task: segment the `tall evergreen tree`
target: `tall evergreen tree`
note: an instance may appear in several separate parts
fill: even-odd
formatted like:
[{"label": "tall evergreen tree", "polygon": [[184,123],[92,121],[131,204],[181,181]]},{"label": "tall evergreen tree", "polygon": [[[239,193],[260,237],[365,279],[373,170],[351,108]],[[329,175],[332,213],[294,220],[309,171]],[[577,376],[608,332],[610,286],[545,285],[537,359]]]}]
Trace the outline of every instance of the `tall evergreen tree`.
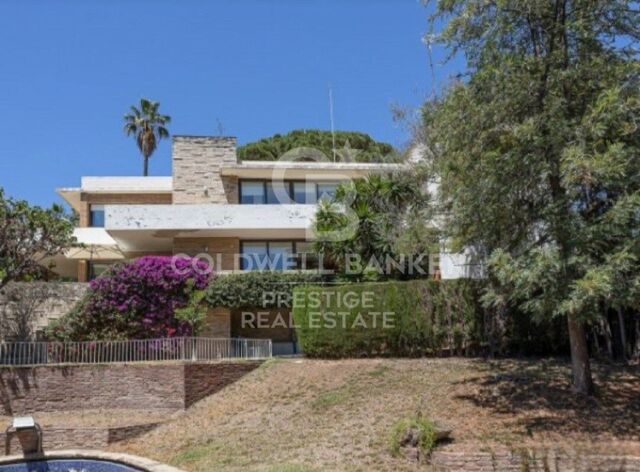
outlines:
[{"label": "tall evergreen tree", "polygon": [[446,22],[438,39],[454,53],[465,54],[469,68],[468,78],[452,85],[445,95],[426,104],[424,111],[425,134],[432,163],[440,176],[442,202],[447,210],[449,235],[454,244],[474,246],[486,255],[492,288],[486,293],[486,301],[500,307],[515,303],[535,316],[566,316],[569,328],[574,390],[588,394],[593,392],[585,325],[601,314],[603,304],[629,310],[639,301],[640,167],[640,96],[638,84],[640,69],[635,49],[640,35],[640,17],[636,2],[621,0],[436,0],[433,20]]}]

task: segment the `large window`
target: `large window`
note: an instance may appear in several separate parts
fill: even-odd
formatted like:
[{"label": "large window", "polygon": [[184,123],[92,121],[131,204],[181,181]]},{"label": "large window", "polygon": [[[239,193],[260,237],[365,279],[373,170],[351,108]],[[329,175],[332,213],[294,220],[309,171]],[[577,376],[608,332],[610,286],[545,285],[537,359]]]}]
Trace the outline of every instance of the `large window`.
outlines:
[{"label": "large window", "polygon": [[291,203],[290,192],[290,182],[268,182],[265,183],[266,193],[266,204],[287,204]]},{"label": "large window", "polygon": [[316,184],[311,182],[292,182],[292,191],[293,199],[295,203],[306,204],[313,204],[317,202],[317,193]]},{"label": "large window", "polygon": [[91,205],[90,210],[90,227],[105,227],[105,214],[103,205]]},{"label": "large window", "polygon": [[334,200],[337,187],[340,184],[336,182],[318,182],[296,181],[273,182],[250,180],[240,180],[240,203],[245,204],[288,204],[292,203],[305,204],[314,204],[323,199]]},{"label": "large window", "polygon": [[241,266],[243,270],[277,270],[312,269],[317,268],[317,258],[313,252],[313,243],[300,241],[243,241],[241,244]]},{"label": "large window", "polygon": [[269,270],[269,263],[268,242],[251,242],[243,242],[241,245],[241,250],[242,258],[241,256],[242,268],[244,270]]},{"label": "large window", "polygon": [[245,204],[264,204],[266,200],[265,193],[265,183],[262,181],[240,181],[240,203]]}]

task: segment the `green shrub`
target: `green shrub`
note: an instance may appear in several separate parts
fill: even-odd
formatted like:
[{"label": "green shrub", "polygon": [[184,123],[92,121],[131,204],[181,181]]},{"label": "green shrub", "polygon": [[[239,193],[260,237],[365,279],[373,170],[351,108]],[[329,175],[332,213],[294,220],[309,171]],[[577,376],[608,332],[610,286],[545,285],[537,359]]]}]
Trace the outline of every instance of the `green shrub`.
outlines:
[{"label": "green shrub", "polygon": [[389,450],[393,456],[398,456],[401,448],[404,446],[409,434],[413,434],[417,435],[417,445],[421,453],[426,456],[430,454],[435,446],[436,442],[436,433],[434,424],[429,419],[418,416],[407,418],[401,420],[396,423],[391,430],[388,437],[388,444]]},{"label": "green shrub", "polygon": [[307,356],[331,358],[392,355],[401,356],[417,356],[439,354],[443,349],[460,353],[475,350],[483,343],[483,310],[478,301],[481,283],[473,280],[462,279],[447,281],[419,280],[404,282],[366,283],[329,287],[307,286],[296,288],[294,295],[293,314],[301,346]]},{"label": "green shrub", "polygon": [[311,283],[320,283],[322,279],[318,273],[300,272],[254,271],[218,276],[211,282],[206,290],[205,300],[211,307],[240,308],[254,308],[259,307],[267,309],[289,307],[293,289],[298,286]]}]

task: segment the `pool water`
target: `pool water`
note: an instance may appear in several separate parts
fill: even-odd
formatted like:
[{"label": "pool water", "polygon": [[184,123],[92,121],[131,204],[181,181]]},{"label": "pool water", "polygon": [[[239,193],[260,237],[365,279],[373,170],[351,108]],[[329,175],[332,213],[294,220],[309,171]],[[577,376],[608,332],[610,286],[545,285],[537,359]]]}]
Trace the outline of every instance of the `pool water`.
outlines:
[{"label": "pool water", "polygon": [[79,459],[51,459],[47,460],[40,460],[0,465],[0,472],[140,472],[141,469],[134,468],[126,465],[101,460]]}]

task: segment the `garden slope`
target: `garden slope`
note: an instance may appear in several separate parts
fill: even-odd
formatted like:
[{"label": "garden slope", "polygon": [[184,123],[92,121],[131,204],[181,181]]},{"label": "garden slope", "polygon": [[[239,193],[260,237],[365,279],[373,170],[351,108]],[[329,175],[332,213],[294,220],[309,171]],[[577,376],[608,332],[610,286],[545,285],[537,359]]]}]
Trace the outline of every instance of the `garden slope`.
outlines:
[{"label": "garden slope", "polygon": [[640,455],[640,373],[638,368],[595,368],[600,395],[593,399],[581,399],[570,395],[568,365],[552,361],[504,361],[492,362],[470,359],[374,359],[334,361],[289,359],[271,361],[234,384],[198,403],[186,412],[170,419],[167,424],[118,448],[128,452],[161,460],[191,471],[245,470],[292,471],[327,470],[416,470],[416,466],[402,459],[392,459],[387,451],[386,434],[396,420],[419,411],[453,427],[454,441],[441,448],[451,451],[477,451],[511,449],[529,446],[553,448],[575,447],[593,453]]}]

